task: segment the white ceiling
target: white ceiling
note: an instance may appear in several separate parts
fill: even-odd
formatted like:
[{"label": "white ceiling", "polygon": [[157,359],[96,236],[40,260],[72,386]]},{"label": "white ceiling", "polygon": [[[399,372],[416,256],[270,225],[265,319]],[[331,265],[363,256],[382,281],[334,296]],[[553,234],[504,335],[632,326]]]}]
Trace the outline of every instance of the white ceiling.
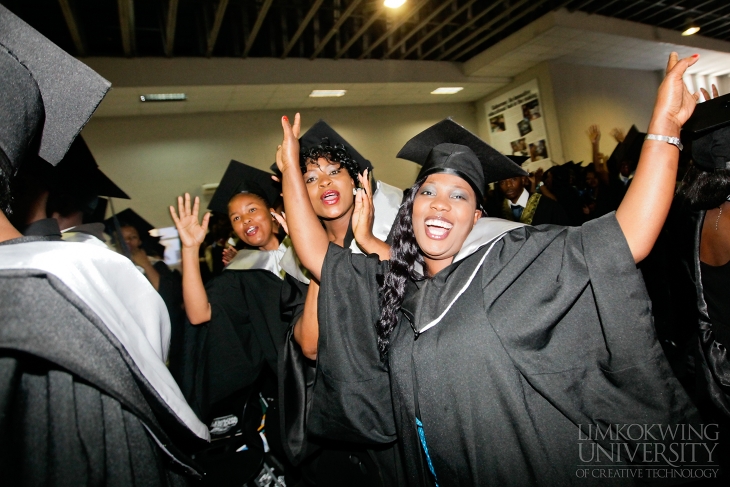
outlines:
[{"label": "white ceiling", "polygon": [[[307,84],[291,84],[196,86],[127,87],[112,89],[94,115],[102,117],[189,113],[245,111],[285,109],[299,109],[319,107],[336,107],[402,105],[466,102],[477,100],[504,85],[505,81],[494,83],[457,83],[465,89],[453,95],[431,95],[431,91],[441,86],[454,86],[435,82]],[[185,92],[188,100],[180,102],[140,102],[140,95],[152,93],[174,93]],[[344,89],[348,91],[344,97],[322,98],[312,98],[308,96],[313,89]]]},{"label": "white ceiling", "polygon": [[[94,116],[102,117],[312,108],[447,103],[476,101],[508,84],[512,77],[542,62],[557,62],[628,69],[663,70],[669,52],[677,51],[683,56],[699,53],[702,59],[689,71],[688,84],[705,85],[719,77],[730,85],[730,43],[696,36],[682,37],[676,32],[616,19],[561,10],[545,16],[463,64],[439,62],[391,61],[325,61],[321,63],[296,60],[238,60],[212,61],[160,60],[155,68],[155,60],[134,61],[138,70],[140,62],[149,64],[137,87],[128,60],[91,60],[90,64],[117,85],[115,78],[123,79],[104,100]],[[140,94],[183,92],[189,97],[185,102],[139,102]],[[336,98],[308,98],[312,89],[347,89],[347,95]],[[463,86],[465,90],[453,95],[430,95],[431,91],[442,86]],[[158,79],[167,82],[155,84]]]}]

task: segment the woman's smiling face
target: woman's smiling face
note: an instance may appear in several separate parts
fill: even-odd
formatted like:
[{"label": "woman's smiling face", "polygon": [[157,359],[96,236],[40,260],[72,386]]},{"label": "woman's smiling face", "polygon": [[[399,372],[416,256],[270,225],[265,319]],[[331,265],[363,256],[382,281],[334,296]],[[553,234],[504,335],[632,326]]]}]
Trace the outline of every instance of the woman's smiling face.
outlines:
[{"label": "woman's smiling face", "polygon": [[414,235],[425,260],[430,275],[434,275],[451,263],[482,213],[477,207],[477,198],[471,186],[463,179],[454,175],[444,173],[430,174],[419,190],[414,200],[412,218]]},{"label": "woman's smiling face", "polygon": [[243,193],[235,196],[230,200],[228,205],[230,222],[236,235],[248,245],[265,250],[273,250],[279,247],[279,243],[273,229],[273,220],[269,209],[265,203],[259,196],[248,193]]},{"label": "woman's smiling face", "polygon": [[307,165],[307,171],[302,175],[314,210],[318,217],[328,220],[340,218],[354,206],[354,198],[353,191],[355,184],[348,172],[342,165],[336,162],[331,162],[324,158],[319,158],[317,162],[309,161]]}]

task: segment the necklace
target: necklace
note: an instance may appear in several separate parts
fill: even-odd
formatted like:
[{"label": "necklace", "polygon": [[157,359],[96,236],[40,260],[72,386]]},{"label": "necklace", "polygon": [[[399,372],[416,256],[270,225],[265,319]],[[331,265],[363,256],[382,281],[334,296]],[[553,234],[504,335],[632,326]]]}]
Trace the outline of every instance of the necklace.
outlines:
[{"label": "necklace", "polygon": [[722,204],[719,208],[719,213],[716,219],[715,225],[715,229],[717,232],[719,221],[723,210],[723,206]]}]

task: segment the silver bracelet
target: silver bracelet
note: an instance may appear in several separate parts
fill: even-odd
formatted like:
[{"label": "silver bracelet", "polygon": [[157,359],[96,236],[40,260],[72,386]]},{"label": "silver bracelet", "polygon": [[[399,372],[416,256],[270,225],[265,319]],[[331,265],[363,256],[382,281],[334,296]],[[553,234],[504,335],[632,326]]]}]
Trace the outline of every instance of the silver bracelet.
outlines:
[{"label": "silver bracelet", "polygon": [[673,145],[677,147],[681,152],[683,149],[683,145],[678,137],[673,137],[662,135],[650,134],[645,135],[645,140],[652,140],[663,141]]}]

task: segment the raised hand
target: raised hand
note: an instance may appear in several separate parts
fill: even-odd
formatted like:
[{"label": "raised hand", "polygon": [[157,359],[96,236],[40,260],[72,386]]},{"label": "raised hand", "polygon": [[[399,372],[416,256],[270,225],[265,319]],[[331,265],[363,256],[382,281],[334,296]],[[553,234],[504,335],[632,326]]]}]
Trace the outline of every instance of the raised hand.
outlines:
[{"label": "raised hand", "polygon": [[275,220],[276,220],[287,235],[289,234],[286,218],[285,212],[282,211],[281,214],[275,213],[277,212],[272,212],[271,214]]},{"label": "raised hand", "polygon": [[688,58],[678,59],[677,52],[672,52],[669,57],[665,77],[659,88],[649,131],[656,134],[678,137],[681,127],[691,115],[699,98],[699,93],[691,94],[683,81],[683,76],[687,69],[696,63],[699,58],[698,53]]},{"label": "raised hand", "polygon": [[177,229],[183,247],[190,248],[199,247],[203,242],[208,229],[208,225],[210,217],[210,213],[206,213],[203,218],[202,223],[198,223],[199,209],[199,197],[195,198],[194,203],[191,210],[190,194],[186,193],[184,197],[178,196],[178,205],[179,217],[173,206],[169,207],[171,215]]},{"label": "raised hand", "polygon": [[367,168],[362,174],[358,174],[358,179],[361,187],[357,192],[355,199],[355,204],[352,216],[352,226],[355,239],[361,246],[366,246],[374,237],[372,233],[372,229],[374,220],[374,207],[372,201],[372,193]]},{"label": "raised hand", "polygon": [[236,256],[238,252],[234,247],[227,246],[224,250],[222,254],[222,261],[225,266],[227,266]]},{"label": "raised hand", "polygon": [[589,138],[592,145],[596,145],[600,142],[601,134],[599,126],[594,124],[594,125],[589,126],[587,133]]},{"label": "raised hand", "polygon": [[288,169],[293,169],[299,172],[299,152],[300,148],[298,138],[300,133],[301,123],[300,114],[296,113],[294,120],[294,124],[291,126],[288,119],[285,115],[281,120],[283,131],[283,140],[281,145],[277,147],[276,160],[277,166],[282,173]]},{"label": "raised hand", "polygon": [[623,142],[625,138],[625,134],[622,128],[615,128],[611,130],[611,134],[618,143],[619,143]]},{"label": "raised hand", "polygon": [[702,91],[703,96],[706,101],[719,96],[719,93],[717,88],[713,83],[711,86],[712,92],[712,96],[710,96],[710,95],[705,88],[700,88],[701,93]]}]

